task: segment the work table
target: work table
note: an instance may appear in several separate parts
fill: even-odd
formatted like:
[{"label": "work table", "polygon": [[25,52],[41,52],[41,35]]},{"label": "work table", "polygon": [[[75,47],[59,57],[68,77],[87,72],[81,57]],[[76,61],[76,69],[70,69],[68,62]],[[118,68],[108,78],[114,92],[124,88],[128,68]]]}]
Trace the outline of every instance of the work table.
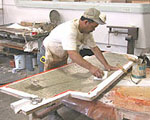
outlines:
[{"label": "work table", "polygon": [[[150,95],[146,96],[146,94],[141,90],[148,91],[150,88],[150,68],[147,69],[147,78],[141,80],[138,84],[134,84],[130,79],[130,71],[128,74],[124,73],[124,70],[120,69],[116,71],[110,72],[108,76],[105,80],[101,81],[97,81],[93,80],[94,75],[93,77],[86,69],[82,68],[74,63],[66,65],[59,68],[50,70],[30,77],[26,78],[4,86],[0,87],[0,91],[17,97],[22,99],[11,104],[11,106],[15,113],[23,113],[27,115],[35,113],[40,116],[40,112],[38,110],[46,108],[46,111],[50,111],[56,109],[61,105],[64,105],[84,114],[89,117],[96,120],[104,119],[113,120],[129,119],[134,120],[138,118],[138,120],[142,120],[144,119],[148,120],[150,117],[149,111],[150,109],[149,105]],[[115,66],[118,62],[127,71],[134,63],[126,58],[130,57],[136,58],[136,56],[124,54],[114,53],[105,52],[104,55],[108,62]],[[98,62],[94,56],[91,56],[85,59],[89,60],[88,61],[104,70],[103,65]],[[43,99],[36,104],[32,104],[34,99],[26,99],[29,98],[36,98],[38,97]],[[136,94],[134,95],[131,91],[133,86],[134,91],[140,90],[142,94]],[[138,99],[143,96],[144,99]],[[145,84],[147,86],[142,86]]]},{"label": "work table", "polygon": [[[23,47],[26,45],[30,42],[37,42],[39,45],[39,46],[35,46],[38,47],[33,51],[34,53],[40,48],[38,48],[42,42],[42,38],[44,39],[55,26],[54,24],[46,23],[34,23],[22,22],[20,23],[14,23],[3,25],[0,26],[0,46],[4,47],[11,48],[18,50],[24,51],[25,48]],[[31,45],[30,47],[32,47]]]},{"label": "work table", "polygon": [[143,79],[138,83],[140,84],[134,84],[130,79],[131,72],[126,75],[125,74],[123,78],[121,78],[120,82],[115,83],[111,90],[109,90],[103,94],[93,101],[85,101],[73,98],[70,97],[62,100],[62,103],[66,106],[79,112],[95,120],[101,120],[105,119],[110,120],[122,120],[126,119],[133,120],[150,120],[150,96],[149,92],[150,88],[150,68],[147,68],[146,73],[147,71],[147,78]]}]

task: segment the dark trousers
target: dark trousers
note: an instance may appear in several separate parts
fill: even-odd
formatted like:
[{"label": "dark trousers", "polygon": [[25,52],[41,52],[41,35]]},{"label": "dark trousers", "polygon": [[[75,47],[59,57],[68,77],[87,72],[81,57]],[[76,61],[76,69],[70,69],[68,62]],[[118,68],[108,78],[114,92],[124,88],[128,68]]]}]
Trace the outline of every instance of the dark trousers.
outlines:
[{"label": "dark trousers", "polygon": [[40,50],[37,54],[37,63],[39,67],[39,72],[43,72],[44,70],[44,63],[41,62],[40,59],[42,56],[45,56],[45,49],[43,45],[40,47]]}]

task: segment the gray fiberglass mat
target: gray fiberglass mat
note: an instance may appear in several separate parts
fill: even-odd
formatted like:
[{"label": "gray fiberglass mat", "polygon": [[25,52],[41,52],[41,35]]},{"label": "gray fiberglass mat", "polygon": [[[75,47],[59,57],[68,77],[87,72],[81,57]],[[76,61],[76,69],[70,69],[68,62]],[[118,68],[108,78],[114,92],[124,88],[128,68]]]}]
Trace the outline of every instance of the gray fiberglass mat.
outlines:
[{"label": "gray fiberglass mat", "polygon": [[[42,98],[48,98],[52,97],[69,90],[74,91],[79,91],[85,93],[87,93],[101,83],[101,81],[99,81],[93,80],[94,76],[86,69],[74,63],[52,70],[42,73],[32,76],[16,82],[8,85],[8,87],[21,91],[31,94],[37,95],[38,96]],[[125,55],[114,53],[104,53],[105,58],[107,59],[108,63],[114,66],[117,64],[123,65],[129,62]],[[87,60],[98,67],[103,70],[105,70],[102,64],[97,60],[95,56],[90,56]],[[112,71],[107,75],[109,76],[114,73]]]}]

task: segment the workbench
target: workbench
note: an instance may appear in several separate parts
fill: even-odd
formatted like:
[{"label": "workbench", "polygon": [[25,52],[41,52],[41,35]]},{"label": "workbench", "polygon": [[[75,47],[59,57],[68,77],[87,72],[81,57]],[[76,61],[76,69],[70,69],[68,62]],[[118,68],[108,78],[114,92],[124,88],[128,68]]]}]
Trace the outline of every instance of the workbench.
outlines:
[{"label": "workbench", "polygon": [[[24,48],[26,44],[32,41],[33,42],[39,42],[37,43],[41,44],[43,39],[45,38],[54,27],[55,26],[54,24],[42,23],[30,23],[30,24],[26,22],[22,22],[20,23],[12,23],[0,26],[0,45],[1,47],[12,48],[18,50],[24,51],[25,48]],[[36,49],[32,51],[30,51],[36,53],[38,49],[36,46]],[[38,48],[40,46],[39,44]],[[38,41],[39,40],[40,40],[42,41]],[[45,27],[46,26],[48,27]]]},{"label": "workbench", "polygon": [[[127,58],[131,57],[137,59],[136,56],[132,55],[125,54],[113,53],[105,52],[104,55],[107,60],[112,66],[118,64],[123,67],[116,71],[112,71],[108,73],[108,77],[104,80],[94,80],[94,76],[90,74],[88,70],[85,69],[74,63],[69,64],[56,69],[54,69],[32,76],[1,87],[0,86],[0,91],[22,99],[11,104],[11,108],[13,109],[15,113],[22,113],[28,115],[33,114],[31,115],[41,116],[39,110],[44,109],[49,112],[52,110],[57,109],[62,105],[64,105],[77,111],[93,119],[98,120],[120,120],[124,119],[139,120],[150,120],[150,113],[149,115],[150,108],[149,106],[150,102],[150,95],[142,92],[143,90],[148,91],[150,88],[150,71],[148,67],[147,72],[147,78],[143,79],[137,84],[133,83],[130,78],[132,73],[125,73],[125,71],[129,70],[134,63]],[[97,66],[103,70],[105,70],[103,66],[94,56],[90,56],[85,59]],[[139,94],[135,94],[128,92],[124,91],[133,91],[131,90],[138,91]]]}]

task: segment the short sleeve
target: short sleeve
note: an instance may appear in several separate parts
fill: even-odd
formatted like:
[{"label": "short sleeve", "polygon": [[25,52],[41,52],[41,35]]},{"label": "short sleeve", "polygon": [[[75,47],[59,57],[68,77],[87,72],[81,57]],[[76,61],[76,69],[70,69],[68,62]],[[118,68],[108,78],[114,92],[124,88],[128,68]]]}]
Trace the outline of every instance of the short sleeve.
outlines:
[{"label": "short sleeve", "polygon": [[96,44],[94,40],[93,35],[91,32],[90,34],[86,34],[84,37],[84,43],[83,41],[84,45],[86,45],[91,48],[94,47],[96,47]]},{"label": "short sleeve", "polygon": [[77,34],[76,30],[72,30],[73,28],[72,29],[68,29],[68,31],[64,33],[62,40],[62,46],[64,50],[77,50],[77,40],[76,40],[77,38]]}]

